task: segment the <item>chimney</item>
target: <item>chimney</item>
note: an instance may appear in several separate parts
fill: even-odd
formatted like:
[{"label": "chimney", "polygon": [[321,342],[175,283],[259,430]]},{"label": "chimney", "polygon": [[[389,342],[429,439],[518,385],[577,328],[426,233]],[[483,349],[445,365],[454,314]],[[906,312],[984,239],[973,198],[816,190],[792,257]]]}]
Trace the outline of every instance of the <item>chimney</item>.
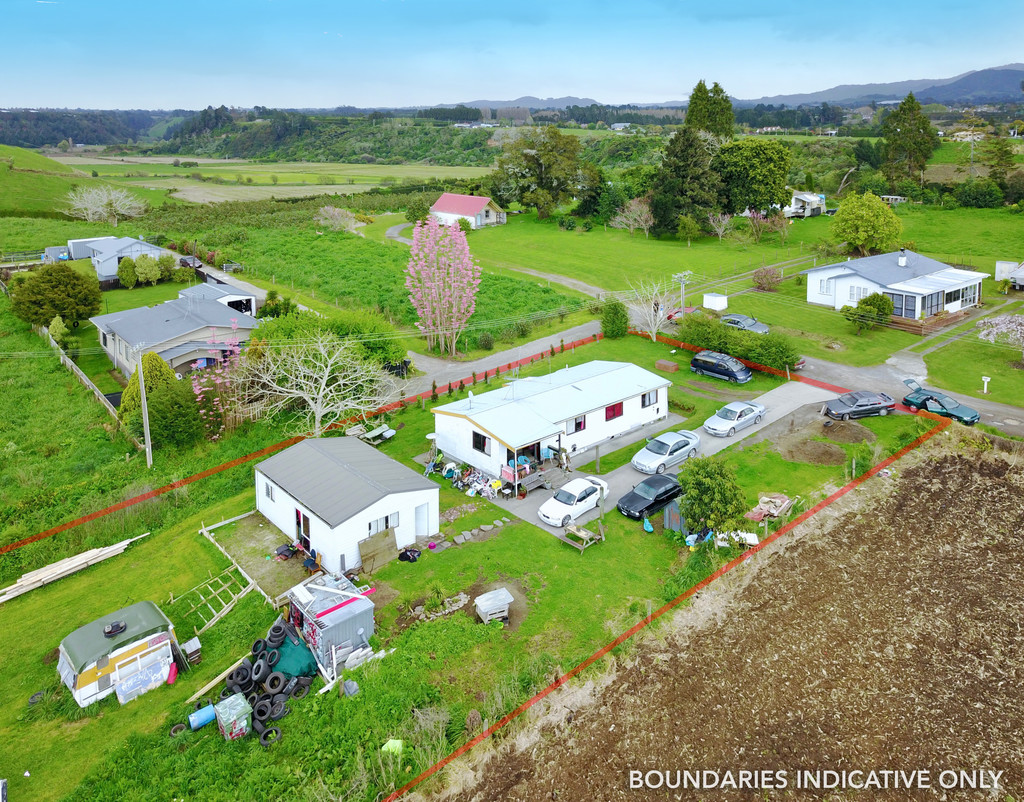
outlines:
[{"label": "chimney", "polygon": [[901,248],[899,253],[898,260],[898,267],[907,267],[907,262],[906,253],[904,248]]}]

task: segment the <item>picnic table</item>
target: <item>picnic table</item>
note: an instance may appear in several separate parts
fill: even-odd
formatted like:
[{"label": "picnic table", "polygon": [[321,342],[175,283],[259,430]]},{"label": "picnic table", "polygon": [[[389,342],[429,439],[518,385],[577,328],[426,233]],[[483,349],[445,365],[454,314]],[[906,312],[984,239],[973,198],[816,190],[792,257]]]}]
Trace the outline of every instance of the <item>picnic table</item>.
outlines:
[{"label": "picnic table", "polygon": [[574,524],[569,524],[564,527],[561,535],[554,533],[556,537],[566,543],[578,549],[582,555],[585,549],[594,544],[604,540],[603,534],[595,533]]},{"label": "picnic table", "polygon": [[358,435],[360,439],[372,445],[377,445],[393,437],[397,432],[387,424],[383,424],[378,427],[370,431],[365,432],[364,434]]}]

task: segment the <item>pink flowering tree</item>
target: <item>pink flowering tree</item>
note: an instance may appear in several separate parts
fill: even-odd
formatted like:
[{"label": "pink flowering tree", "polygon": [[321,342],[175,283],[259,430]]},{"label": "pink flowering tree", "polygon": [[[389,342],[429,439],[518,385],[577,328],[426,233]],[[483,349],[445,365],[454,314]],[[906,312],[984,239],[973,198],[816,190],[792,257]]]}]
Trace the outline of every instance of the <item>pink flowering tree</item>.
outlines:
[{"label": "pink flowering tree", "polygon": [[1014,314],[1005,314],[982,320],[978,324],[978,335],[980,339],[994,343],[1004,343],[1012,346],[1024,353],[1024,315]]},{"label": "pink flowering tree", "polygon": [[[198,361],[192,364],[193,371],[191,379],[206,437],[211,440],[217,440],[235,422],[232,413],[235,406],[234,382],[232,378],[240,359],[240,339],[237,333],[237,319],[232,319],[232,334],[225,339],[222,344],[226,348],[211,348],[210,351],[214,364],[202,370]],[[217,344],[216,330],[212,329],[210,344]]]},{"label": "pink flowering tree", "polygon": [[416,325],[425,335],[429,349],[439,345],[441,352],[454,356],[456,352],[456,344],[475,308],[475,300],[480,281],[480,268],[471,257],[465,233],[455,226],[444,227],[431,215],[426,221],[417,222],[414,231],[410,257],[406,270],[406,287],[410,293],[410,300],[420,319]]}]

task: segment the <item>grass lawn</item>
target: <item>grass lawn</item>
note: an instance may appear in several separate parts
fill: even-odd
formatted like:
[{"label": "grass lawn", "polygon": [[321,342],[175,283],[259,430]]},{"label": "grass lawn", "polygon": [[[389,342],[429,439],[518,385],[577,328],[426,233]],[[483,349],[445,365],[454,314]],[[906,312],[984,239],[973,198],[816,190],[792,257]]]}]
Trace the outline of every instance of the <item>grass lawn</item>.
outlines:
[{"label": "grass lawn", "polygon": [[[122,607],[144,600],[153,600],[173,619],[180,643],[192,636],[192,631],[174,618],[167,601],[170,593],[181,594],[227,567],[227,562],[217,550],[197,533],[201,516],[208,521],[232,516],[251,507],[253,495],[250,491],[132,545],[129,552],[0,605],[0,630],[3,634],[0,698],[7,700],[0,713],[4,747],[0,752],[0,776],[8,777],[13,798],[58,799],[71,792],[91,769],[114,758],[129,735],[164,727],[181,717],[182,701],[218,673],[251,643],[250,632],[268,626],[273,617],[270,609],[255,602],[260,596],[251,593],[228,618],[203,635],[203,663],[172,686],[159,688],[123,707],[107,699],[84,716],[57,678],[54,652],[62,638],[78,627]],[[49,697],[30,711],[27,706],[30,695],[46,689]],[[125,537],[143,533],[130,531]]]},{"label": "grass lawn", "polygon": [[609,290],[625,290],[630,282],[645,279],[663,280],[682,270],[694,271],[694,282],[718,281],[739,272],[809,254],[811,245],[828,235],[828,219],[821,217],[797,221],[785,246],[780,245],[776,235],[765,236],[760,245],[708,237],[693,241],[691,247],[674,239],[645,238],[641,231],[631,236],[625,231],[596,227],[588,233],[582,230],[562,231],[554,219],[538,220],[534,213],[509,216],[507,224],[472,232],[469,238],[470,249],[486,270],[515,271],[525,269],[561,275]]},{"label": "grass lawn", "polygon": [[[973,396],[1020,407],[1024,392],[1024,373],[1021,349],[982,341],[972,334],[951,342],[938,350],[924,356],[929,375],[928,384],[948,391],[952,394]],[[983,395],[982,375],[991,377],[988,395]]]},{"label": "grass lawn", "polygon": [[993,274],[996,260],[1019,259],[1021,236],[1021,219],[1004,208],[990,209],[944,209],[940,207],[899,204],[897,213],[904,226],[903,239],[910,243],[911,250],[954,265],[968,265]]},{"label": "grass lawn", "polygon": [[[940,336],[933,339],[923,341],[917,345],[909,349],[912,352],[919,353],[939,345],[947,344],[959,335],[977,326],[978,320],[974,319],[942,332]],[[993,309],[984,316],[996,314],[1000,315],[1005,314],[1020,313],[1023,301],[1011,301],[997,309]],[[998,296],[1004,302],[1008,300],[1005,296]],[[1001,303],[997,300],[996,304]]]},{"label": "grass lawn", "polygon": [[854,366],[865,366],[883,363],[893,352],[914,345],[920,338],[910,333],[881,327],[857,336],[849,322],[834,310],[806,303],[806,287],[798,285],[794,280],[783,281],[776,293],[747,292],[729,297],[729,311],[748,314],[771,326],[772,330],[795,337],[800,354]]}]

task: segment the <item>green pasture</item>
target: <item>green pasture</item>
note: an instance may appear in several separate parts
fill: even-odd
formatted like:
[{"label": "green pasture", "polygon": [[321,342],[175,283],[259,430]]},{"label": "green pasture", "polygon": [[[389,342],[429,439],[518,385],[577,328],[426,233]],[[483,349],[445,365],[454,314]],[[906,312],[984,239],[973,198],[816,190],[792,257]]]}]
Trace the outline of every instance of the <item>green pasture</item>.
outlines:
[{"label": "green pasture", "polygon": [[16,170],[24,170],[47,173],[61,173],[72,174],[74,170],[53,159],[47,157],[35,151],[14,146],[0,144],[0,162],[9,161]]},{"label": "green pasture", "polygon": [[[1021,400],[1024,396],[1024,366],[1021,349],[1009,345],[988,343],[979,339],[976,334],[972,333],[960,339],[954,340],[937,350],[925,355],[924,359],[928,369],[928,384],[948,391],[953,395],[967,395],[1021,407]],[[988,386],[988,395],[983,395],[984,384],[981,376],[990,376],[992,380]],[[970,407],[970,399],[964,401]]]},{"label": "green pasture", "polygon": [[896,209],[903,226],[903,240],[911,250],[956,266],[970,266],[992,274],[997,260],[1019,260],[1024,222],[1019,215],[1011,214],[1006,208],[988,209],[947,209],[940,207],[909,204],[900,204]]},{"label": "green pasture", "polygon": [[690,247],[674,238],[646,238],[641,230],[631,237],[627,231],[595,226],[589,233],[579,228],[572,231],[561,230],[554,219],[539,220],[533,212],[509,216],[508,223],[472,232],[468,238],[472,252],[487,270],[525,272],[534,271],[567,277],[610,291],[626,290],[631,282],[668,279],[674,272],[693,271],[693,283],[719,282],[736,274],[779,262],[810,255],[813,245],[828,235],[828,221],[823,217],[795,221],[785,245],[781,244],[777,235],[766,235],[760,244],[729,238],[705,237],[692,241]]}]

